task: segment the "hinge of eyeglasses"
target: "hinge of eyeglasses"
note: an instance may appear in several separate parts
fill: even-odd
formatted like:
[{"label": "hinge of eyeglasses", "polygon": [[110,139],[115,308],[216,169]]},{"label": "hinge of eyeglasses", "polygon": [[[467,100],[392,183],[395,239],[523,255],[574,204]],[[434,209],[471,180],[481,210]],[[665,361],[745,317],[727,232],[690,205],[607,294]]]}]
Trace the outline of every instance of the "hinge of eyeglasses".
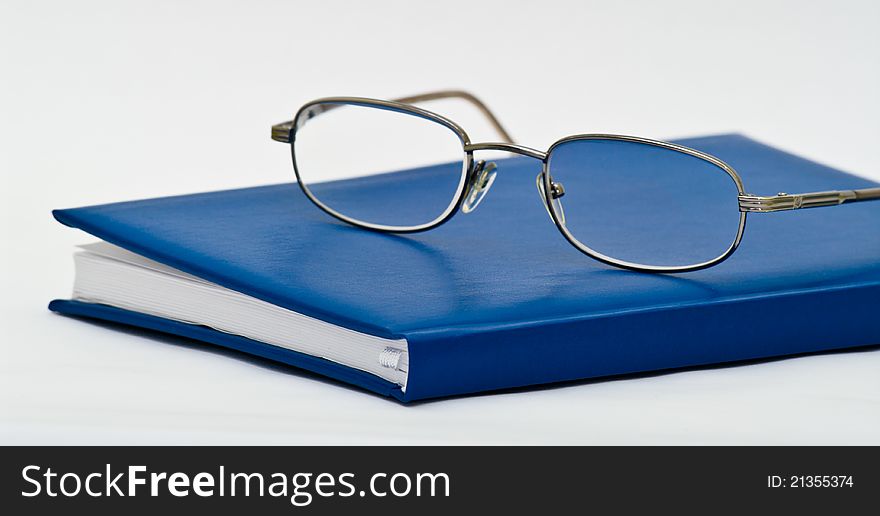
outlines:
[{"label": "hinge of eyeglasses", "polygon": [[272,126],[272,139],[284,143],[292,143],[293,128],[295,124],[297,130],[301,129],[308,121],[320,114],[340,106],[339,104],[323,105],[318,104],[310,106],[298,115],[296,120],[288,121],[278,124]]},{"label": "hinge of eyeglasses", "polygon": [[783,192],[773,196],[759,196],[751,194],[746,194],[738,196],[740,212],[771,212],[807,208],[838,205],[857,198],[857,194],[851,190],[843,190],[841,191],[829,191],[800,194],[788,194]]},{"label": "hinge of eyeglasses", "polygon": [[273,140],[285,143],[290,143],[290,137],[291,131],[293,127],[294,121],[289,121],[278,124],[272,126],[271,137]]}]

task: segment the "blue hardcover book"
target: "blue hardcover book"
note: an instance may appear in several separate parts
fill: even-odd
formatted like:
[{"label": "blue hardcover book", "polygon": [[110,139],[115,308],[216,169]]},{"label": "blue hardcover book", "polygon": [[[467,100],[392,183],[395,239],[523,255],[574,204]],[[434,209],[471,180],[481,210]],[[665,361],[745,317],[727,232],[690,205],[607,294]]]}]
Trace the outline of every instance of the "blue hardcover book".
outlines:
[{"label": "blue hardcover book", "polygon": [[[731,258],[716,267],[678,275],[631,272],[610,267],[581,255],[557,233],[534,192],[535,161],[514,157],[498,164],[505,171],[479,209],[422,234],[394,235],[365,231],[334,220],[311,204],[294,183],[54,211],[57,220],[102,239],[76,254],[77,278],[72,299],[52,301],[50,309],[64,314],[107,320],[182,336],[289,364],[406,401],[573,380],[880,344],[880,203],[859,203],[833,208],[751,215],[743,244]],[[680,143],[717,156],[735,168],[755,194],[871,187],[871,182],[792,155],[736,134],[684,140]],[[406,193],[392,189],[388,198]]]}]

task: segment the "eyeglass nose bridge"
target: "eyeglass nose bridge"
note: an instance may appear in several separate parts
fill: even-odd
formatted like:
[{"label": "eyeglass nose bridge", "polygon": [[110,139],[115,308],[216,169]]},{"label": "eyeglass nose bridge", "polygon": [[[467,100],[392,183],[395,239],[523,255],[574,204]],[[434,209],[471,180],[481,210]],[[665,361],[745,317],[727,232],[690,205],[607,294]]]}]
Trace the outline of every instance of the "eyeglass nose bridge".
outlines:
[{"label": "eyeglass nose bridge", "polygon": [[502,151],[529,157],[543,161],[546,161],[547,153],[531,148],[517,144],[502,142],[485,142],[481,143],[471,143],[464,146],[464,150],[469,153],[476,151],[487,150],[493,150]]},{"label": "eyeglass nose bridge", "polygon": [[[468,179],[467,192],[461,205],[461,211],[466,214],[473,212],[477,207],[493,184],[497,174],[497,167],[495,163],[481,160],[474,163],[472,171]],[[469,143],[464,146],[464,150],[472,157],[474,151],[492,150],[512,153],[544,161],[546,157],[546,153],[527,147],[516,144],[504,142],[484,142],[480,143]]]}]

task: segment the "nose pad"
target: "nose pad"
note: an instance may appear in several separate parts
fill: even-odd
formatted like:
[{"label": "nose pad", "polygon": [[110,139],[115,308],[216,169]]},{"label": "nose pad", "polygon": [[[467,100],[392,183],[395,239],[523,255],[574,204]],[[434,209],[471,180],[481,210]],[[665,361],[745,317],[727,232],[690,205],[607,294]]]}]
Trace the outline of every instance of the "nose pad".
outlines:
[{"label": "nose pad", "polygon": [[[551,176],[551,203],[559,221],[563,225],[565,225],[565,215],[562,203],[560,198],[565,195],[565,191],[563,185],[553,181]],[[553,216],[547,203],[546,198],[543,177],[543,172],[536,175],[536,184],[542,203],[551,219],[552,222]]]},{"label": "nose pad", "polygon": [[469,213],[475,210],[493,184],[497,173],[496,171],[497,167],[494,162],[485,163],[482,159],[476,163],[469,186],[468,193],[462,206],[463,213]]}]

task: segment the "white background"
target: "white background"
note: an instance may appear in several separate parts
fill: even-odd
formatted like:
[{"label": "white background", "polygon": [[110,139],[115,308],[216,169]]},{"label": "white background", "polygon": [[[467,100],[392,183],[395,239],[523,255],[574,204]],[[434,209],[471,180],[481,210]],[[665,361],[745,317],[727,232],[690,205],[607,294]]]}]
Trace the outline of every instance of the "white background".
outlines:
[{"label": "white background", "polygon": [[0,443],[398,443],[771,444],[880,443],[880,353],[877,349],[520,392],[476,396],[405,406],[305,374],[267,367],[171,339],[120,331],[52,314],[45,309],[49,299],[68,296],[72,278],[71,246],[89,239],[52,221],[50,209],[138,198],[289,181],[293,175],[286,147],[269,140],[269,125],[289,118],[301,102],[327,95],[395,97],[441,88],[467,88],[485,99],[522,144],[543,148],[569,132],[609,132],[668,138],[736,131],[857,174],[880,180],[880,5],[876,2],[581,2],[486,2],[445,0],[432,2],[0,2],[0,152],[2,228],[0,316]]}]

